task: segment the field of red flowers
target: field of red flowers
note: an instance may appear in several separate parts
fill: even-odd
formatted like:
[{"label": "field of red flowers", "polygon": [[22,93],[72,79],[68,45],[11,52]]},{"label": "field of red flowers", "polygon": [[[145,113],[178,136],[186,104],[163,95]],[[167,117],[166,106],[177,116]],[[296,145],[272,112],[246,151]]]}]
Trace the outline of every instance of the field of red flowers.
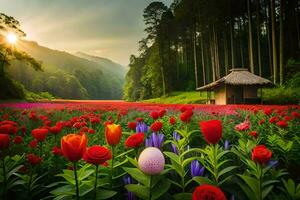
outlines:
[{"label": "field of red flowers", "polygon": [[178,199],[182,200],[189,199],[209,200],[240,199],[260,200],[264,199],[283,200],[300,199],[300,106],[270,106],[236,105],[228,106],[153,104],[104,101],[68,101],[70,102],[20,103],[4,103],[0,105],[0,199],[53,199],[57,200],[78,199]]}]

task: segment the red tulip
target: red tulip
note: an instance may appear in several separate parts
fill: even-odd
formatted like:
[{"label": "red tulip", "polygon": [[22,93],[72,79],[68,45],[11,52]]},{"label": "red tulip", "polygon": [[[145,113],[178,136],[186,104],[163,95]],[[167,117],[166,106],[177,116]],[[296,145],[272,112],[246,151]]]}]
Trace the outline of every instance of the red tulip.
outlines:
[{"label": "red tulip", "polygon": [[169,123],[172,125],[174,125],[176,122],[175,116],[174,118],[173,116],[169,118]]},{"label": "red tulip", "polygon": [[72,162],[75,162],[81,159],[83,155],[86,150],[87,140],[87,138],[85,134],[80,135],[76,134],[69,134],[61,138],[61,149],[63,154],[65,158]]},{"label": "red tulip", "polygon": [[23,138],[20,136],[16,136],[14,139],[14,144],[19,144],[23,143]]},{"label": "red tulip", "polygon": [[55,145],[52,149],[52,152],[54,155],[61,156],[63,155],[61,148],[60,148],[56,146]]},{"label": "red tulip", "polygon": [[10,138],[9,134],[0,134],[0,149],[2,150],[8,148],[10,143]]},{"label": "red tulip", "polygon": [[190,121],[193,114],[193,111],[190,109],[187,110],[182,113],[181,112],[180,119],[183,123],[184,122],[188,123]]},{"label": "red tulip", "polygon": [[34,140],[30,141],[28,146],[31,148],[36,148],[38,144],[38,142],[35,138]]},{"label": "red tulip", "polygon": [[119,144],[120,140],[122,136],[122,130],[120,125],[112,124],[108,124],[107,126],[106,124],[105,134],[106,140],[108,144],[113,146]]},{"label": "red tulip", "polygon": [[135,130],[137,125],[137,123],[135,122],[128,122],[128,126],[127,124],[128,129]]},{"label": "red tulip", "polygon": [[286,121],[280,121],[275,124],[281,128],[285,128],[289,126],[288,125]]},{"label": "red tulip", "polygon": [[255,147],[252,151],[252,160],[261,164],[265,164],[270,160],[272,156],[272,152],[268,149],[267,149],[265,145],[259,145]]},{"label": "red tulip", "polygon": [[93,146],[88,148],[84,154],[83,156],[83,160],[84,160],[88,163],[96,165],[99,165],[104,163],[112,158],[112,154],[110,150],[105,147],[100,146],[96,145]]},{"label": "red tulip", "polygon": [[31,153],[32,154],[28,154],[27,157],[28,162],[33,166],[37,165],[41,163],[42,159],[41,157],[37,156],[36,155]]},{"label": "red tulip", "polygon": [[159,118],[159,113],[155,111],[152,111],[150,114],[151,117],[155,120]]},{"label": "red tulip", "polygon": [[226,196],[225,195],[220,188],[217,187],[212,185],[207,184],[203,184],[199,186],[194,190],[192,197],[192,200],[226,200]]},{"label": "red tulip", "polygon": [[48,129],[43,128],[41,129],[35,129],[31,131],[32,136],[38,141],[41,142],[45,140],[48,133]]},{"label": "red tulip", "polygon": [[126,141],[125,142],[125,146],[128,148],[135,148],[140,146],[144,141],[144,133],[137,133],[135,134],[134,134],[128,137]]},{"label": "red tulip", "polygon": [[153,123],[150,127],[153,132],[159,132],[162,128],[163,124],[161,123],[163,122],[157,121]]},{"label": "red tulip", "polygon": [[207,121],[202,121],[199,123],[201,131],[204,136],[205,141],[210,144],[214,144],[218,143],[222,136],[222,124],[220,120],[211,120]]}]

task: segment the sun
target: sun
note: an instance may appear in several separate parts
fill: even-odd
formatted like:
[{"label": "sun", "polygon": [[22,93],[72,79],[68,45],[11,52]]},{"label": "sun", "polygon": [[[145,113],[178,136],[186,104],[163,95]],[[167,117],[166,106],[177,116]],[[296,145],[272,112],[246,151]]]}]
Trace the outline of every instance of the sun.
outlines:
[{"label": "sun", "polygon": [[8,42],[11,44],[15,44],[17,40],[17,36],[13,33],[9,33],[6,37]]}]

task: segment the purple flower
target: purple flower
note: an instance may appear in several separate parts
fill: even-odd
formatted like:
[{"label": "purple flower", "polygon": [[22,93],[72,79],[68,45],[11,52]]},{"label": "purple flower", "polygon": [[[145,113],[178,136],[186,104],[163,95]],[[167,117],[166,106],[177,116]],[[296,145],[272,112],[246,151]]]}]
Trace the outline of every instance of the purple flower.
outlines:
[{"label": "purple flower", "polygon": [[153,132],[150,137],[151,138],[147,138],[145,141],[145,147],[155,147],[160,149],[164,141],[164,134],[158,133],[158,134]]},{"label": "purple flower", "polygon": [[146,138],[145,141],[145,147],[152,147],[152,138]]},{"label": "purple flower", "polygon": [[[123,181],[125,185],[130,184],[134,183],[133,182],[131,176],[127,175],[125,176],[123,176]],[[135,198],[134,193],[128,191],[127,194],[127,199],[130,200],[135,200]]]},{"label": "purple flower", "polygon": [[164,134],[159,133],[157,134],[153,132],[151,136],[152,142],[152,146],[160,149],[164,141]]},{"label": "purple flower", "polygon": [[225,140],[224,146],[224,150],[228,150],[230,146],[230,144],[228,140]]},{"label": "purple flower", "polygon": [[191,171],[191,175],[192,177],[199,176],[203,176],[205,168],[203,167],[205,166],[201,166],[198,160],[194,160],[193,162],[192,160],[190,167]]},{"label": "purple flower", "polygon": [[279,162],[276,160],[271,160],[267,163],[267,167],[268,166],[272,168],[274,168],[278,166]]},{"label": "purple flower", "polygon": [[171,144],[172,151],[176,154],[179,155],[178,149],[177,148],[175,144]]},{"label": "purple flower", "polygon": [[139,122],[136,127],[136,133],[147,133],[148,131],[148,126],[143,122]]},{"label": "purple flower", "polygon": [[174,130],[173,134],[173,138],[175,141],[179,141],[181,139],[180,135],[176,132]]}]

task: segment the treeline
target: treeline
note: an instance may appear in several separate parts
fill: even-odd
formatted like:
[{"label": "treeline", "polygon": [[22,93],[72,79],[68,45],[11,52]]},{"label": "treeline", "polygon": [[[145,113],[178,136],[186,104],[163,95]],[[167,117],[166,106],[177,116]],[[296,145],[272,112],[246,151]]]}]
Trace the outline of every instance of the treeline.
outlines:
[{"label": "treeline", "polygon": [[137,100],[160,96],[176,90],[191,90],[214,81],[227,74],[231,68],[248,68],[251,72],[270,79],[276,84],[282,85],[292,75],[299,71],[299,64],[294,64],[300,61],[300,0],[294,0],[180,0],[175,0],[168,9],[162,2],[153,2],[144,9],[144,17],[146,37],[139,42],[139,56],[132,55],[130,59],[130,69],[127,74],[124,92],[124,98],[130,100]]}]

